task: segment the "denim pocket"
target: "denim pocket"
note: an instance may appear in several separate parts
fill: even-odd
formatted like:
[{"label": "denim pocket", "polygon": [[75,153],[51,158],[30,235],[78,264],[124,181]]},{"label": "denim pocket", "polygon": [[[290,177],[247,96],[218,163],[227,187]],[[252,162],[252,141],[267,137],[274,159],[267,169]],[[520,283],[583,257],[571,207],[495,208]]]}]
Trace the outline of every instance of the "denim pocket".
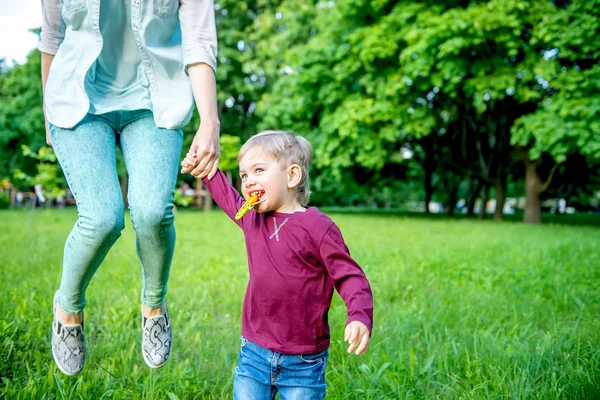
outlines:
[{"label": "denim pocket", "polygon": [[298,356],[301,360],[302,361],[306,363],[311,364],[323,363],[327,354],[327,350],[325,350],[318,353],[310,354],[298,355]]},{"label": "denim pocket", "polygon": [[176,13],[179,7],[179,0],[153,0],[153,9],[155,14],[161,18],[165,18],[170,16]]},{"label": "denim pocket", "polygon": [[86,0],[63,0],[63,8],[68,11],[76,11],[80,10],[84,8],[86,4]]}]

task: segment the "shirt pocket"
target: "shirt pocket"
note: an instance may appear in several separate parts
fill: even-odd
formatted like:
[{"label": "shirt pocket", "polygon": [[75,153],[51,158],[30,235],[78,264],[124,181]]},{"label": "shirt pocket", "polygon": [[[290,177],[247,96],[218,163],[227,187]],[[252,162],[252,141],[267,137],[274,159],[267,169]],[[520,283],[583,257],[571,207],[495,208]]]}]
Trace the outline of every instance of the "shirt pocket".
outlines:
[{"label": "shirt pocket", "polygon": [[171,16],[177,12],[179,7],[179,0],[153,0],[154,13],[161,18],[165,18]]},{"label": "shirt pocket", "polygon": [[63,8],[67,11],[72,11],[70,12],[77,11],[83,9],[86,5],[86,0],[63,0]]},{"label": "shirt pocket", "polygon": [[73,31],[79,30],[82,26],[85,18],[87,14],[86,4],[86,0],[63,0],[62,15],[67,27],[70,27]]}]

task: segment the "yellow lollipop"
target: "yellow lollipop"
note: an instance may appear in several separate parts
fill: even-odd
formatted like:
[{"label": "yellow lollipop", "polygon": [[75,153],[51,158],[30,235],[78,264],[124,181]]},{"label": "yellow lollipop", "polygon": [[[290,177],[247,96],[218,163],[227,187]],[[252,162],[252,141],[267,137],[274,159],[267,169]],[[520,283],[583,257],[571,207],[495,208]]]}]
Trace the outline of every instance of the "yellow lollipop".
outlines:
[{"label": "yellow lollipop", "polygon": [[258,193],[254,193],[242,206],[237,213],[235,217],[236,221],[242,218],[247,212],[253,209],[254,205],[258,202],[259,198]]}]

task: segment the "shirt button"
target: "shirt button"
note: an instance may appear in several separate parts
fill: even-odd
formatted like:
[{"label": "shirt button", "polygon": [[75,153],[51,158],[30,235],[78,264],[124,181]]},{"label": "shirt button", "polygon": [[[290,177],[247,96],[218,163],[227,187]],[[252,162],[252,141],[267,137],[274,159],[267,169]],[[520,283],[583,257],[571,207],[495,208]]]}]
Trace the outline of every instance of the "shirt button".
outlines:
[{"label": "shirt button", "polygon": [[150,88],[155,89],[156,88],[154,84],[150,86],[152,87]]}]

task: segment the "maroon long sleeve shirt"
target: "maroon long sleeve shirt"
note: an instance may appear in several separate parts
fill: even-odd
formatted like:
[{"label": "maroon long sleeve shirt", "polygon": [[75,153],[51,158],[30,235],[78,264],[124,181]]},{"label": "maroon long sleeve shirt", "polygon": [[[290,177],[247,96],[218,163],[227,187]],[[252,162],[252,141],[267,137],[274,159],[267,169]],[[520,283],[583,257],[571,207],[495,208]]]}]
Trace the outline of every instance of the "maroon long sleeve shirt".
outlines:
[{"label": "maroon long sleeve shirt", "polygon": [[331,219],[313,207],[291,214],[274,212],[258,213],[252,210],[239,221],[235,221],[234,216],[245,200],[229,183],[220,170],[212,180],[203,180],[215,201],[226,214],[243,229],[246,245],[249,269],[249,280],[243,306],[242,335],[249,340],[265,348],[284,354],[307,354],[319,352],[328,347],[330,342],[330,332],[328,324],[328,312],[335,287],[345,303],[348,311],[347,323],[359,321],[365,324],[371,332],[373,321],[373,301],[370,285],[360,266],[352,259],[339,229]]}]

